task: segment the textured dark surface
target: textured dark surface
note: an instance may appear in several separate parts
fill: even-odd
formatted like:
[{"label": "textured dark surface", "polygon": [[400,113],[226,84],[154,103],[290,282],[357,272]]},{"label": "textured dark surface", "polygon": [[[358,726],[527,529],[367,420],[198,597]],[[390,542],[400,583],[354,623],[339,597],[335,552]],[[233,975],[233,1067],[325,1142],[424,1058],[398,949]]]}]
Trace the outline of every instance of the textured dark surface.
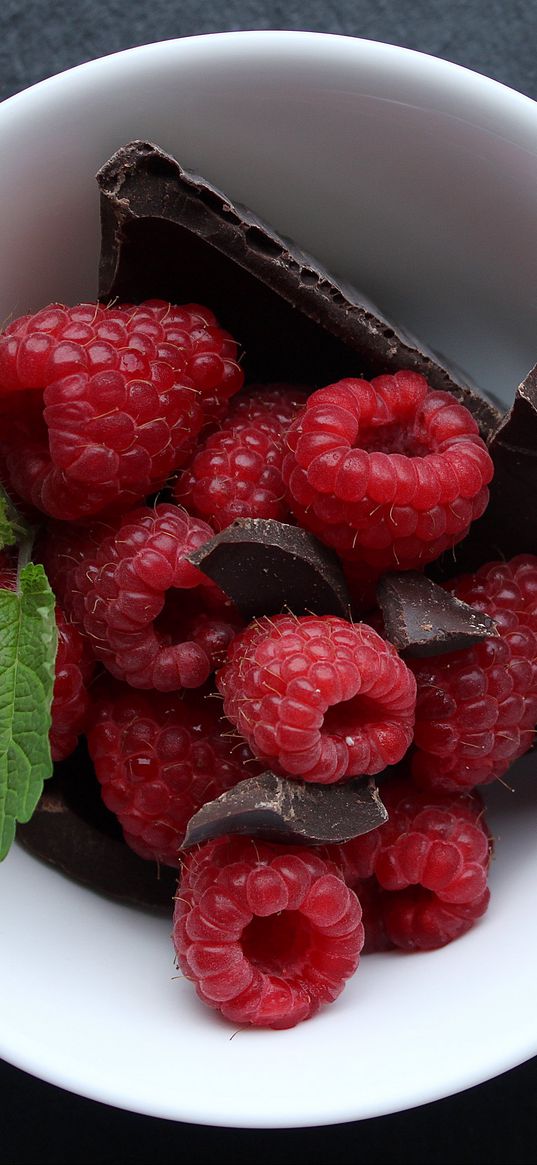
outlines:
[{"label": "textured dark surface", "polygon": [[394,0],[287,0],[278,3],[259,0],[153,0],[74,0],[3,0],[1,9],[0,70],[2,98],[59,71],[96,57],[144,43],[182,36],[246,29],[303,29],[375,39],[439,56],[488,75],[537,99],[537,5],[534,0]]},{"label": "textured dark surface", "polygon": [[182,844],[186,849],[210,839],[231,833],[291,844],[319,844],[343,842],[369,832],[387,820],[387,813],[379,797],[374,782],[360,779],[327,786],[311,784],[298,780],[289,780],[269,771],[242,781],[213,801],[205,804],[190,820]]},{"label": "textured dark surface", "polygon": [[[68,1162],[97,1165],[187,1162],[191,1165],[214,1165],[226,1158],[238,1162],[255,1160],[256,1165],[326,1165],[348,1165],[354,1161],[371,1165],[502,1165],[507,1161],[522,1165],[534,1165],[537,1136],[537,1065],[534,1061],[461,1095],[409,1112],[354,1124],[319,1129],[271,1132],[220,1130],[173,1123],[122,1112],[71,1095],[0,1063],[0,1095],[3,1114],[0,1159],[3,1165],[61,1165]],[[66,0],[4,0],[0,8],[0,97],[6,97],[45,77],[101,55],[159,39],[235,29],[304,29],[360,36],[414,48],[472,68],[537,99],[537,3],[533,0],[364,0],[287,0],[277,3],[212,0],[202,4],[197,0]],[[39,952],[34,952],[39,988]],[[497,975],[502,976],[500,951]]]},{"label": "textured dark surface", "polygon": [[479,613],[418,572],[408,571],[399,573],[386,574],[381,579],[377,588],[377,598],[383,617],[385,635],[400,652],[406,651],[409,656],[424,657],[433,656],[466,648],[490,636],[498,634],[493,620],[486,615]]},{"label": "textured dark surface", "polygon": [[155,296],[179,303],[189,300],[202,302],[207,286],[211,286],[211,306],[222,325],[242,341],[246,381],[298,381],[317,387],[356,373],[357,354],[359,374],[368,377],[397,371],[401,367],[423,374],[433,388],[450,392],[472,412],[484,438],[498,426],[500,413],[467,388],[428,351],[386,319],[353,288],[338,281],[317,260],[277,234],[271,226],[200,177],[183,169],[176,160],[154,144],[137,140],[119,149],[97,175],[101,196],[102,241],[99,288],[100,299],[141,302]]}]

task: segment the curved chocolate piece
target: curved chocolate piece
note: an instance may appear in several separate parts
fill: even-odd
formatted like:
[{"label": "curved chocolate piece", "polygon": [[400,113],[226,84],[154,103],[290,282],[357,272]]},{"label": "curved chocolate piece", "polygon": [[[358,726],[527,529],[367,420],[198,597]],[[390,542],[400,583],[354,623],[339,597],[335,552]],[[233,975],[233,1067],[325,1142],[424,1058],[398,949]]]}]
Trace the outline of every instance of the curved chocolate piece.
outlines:
[{"label": "curved chocolate piece", "polygon": [[171,915],[179,872],[139,858],[125,843],[118,822],[102,803],[98,783],[85,762],[85,757],[78,752],[69,761],[58,767],[59,773],[46,782],[43,794],[30,821],[17,829],[17,841],[28,851],[76,881],[114,900],[161,914]]},{"label": "curved chocolate piece", "polygon": [[379,310],[350,286],[337,280],[317,261],[202,178],[183,169],[175,159],[151,143],[137,140],[118,150],[96,175],[101,192],[102,244],[99,297],[138,301],[155,296],[175,302],[206,302],[244,347],[247,376],[249,380],[297,380],[317,387],[345,376],[369,376],[405,368],[424,373],[432,387],[450,392],[470,409],[485,436],[495,428],[501,416],[493,406],[468,388],[427,349],[383,317]]},{"label": "curved chocolate piece", "polygon": [[489,450],[494,463],[494,476],[490,486],[490,501],[483,517],[472,525],[469,535],[455,552],[459,562],[459,568],[470,569],[479,564],[524,553],[537,554],[537,364],[518,388],[511,408],[489,442]]},{"label": "curved chocolate piece", "polygon": [[418,572],[411,571],[383,575],[377,588],[377,600],[382,613],[386,637],[398,650],[417,657],[430,656],[464,649],[488,637],[496,637],[499,633],[493,620],[488,616],[475,610]]},{"label": "curved chocolate piece", "polygon": [[304,529],[269,519],[245,519],[236,519],[233,524],[188,556],[189,560],[215,582],[233,601],[247,620],[256,616],[271,615],[287,610],[295,614],[337,615],[349,619],[350,598],[341,568],[335,555]]},{"label": "curved chocolate piece", "polygon": [[245,779],[213,801],[206,804],[190,819],[181,848],[186,849],[221,835],[238,834],[291,844],[328,844],[346,841],[375,829],[387,820],[388,815],[373,781],[362,778],[328,786],[287,779],[268,771],[258,776]]}]

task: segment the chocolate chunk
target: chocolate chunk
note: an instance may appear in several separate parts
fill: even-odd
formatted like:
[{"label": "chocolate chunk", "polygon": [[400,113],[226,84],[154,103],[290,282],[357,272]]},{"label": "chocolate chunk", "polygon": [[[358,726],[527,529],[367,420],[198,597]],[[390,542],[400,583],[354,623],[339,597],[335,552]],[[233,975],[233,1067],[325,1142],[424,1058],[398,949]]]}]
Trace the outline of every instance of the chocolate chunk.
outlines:
[{"label": "chocolate chunk", "polygon": [[490,440],[489,451],[493,459],[495,471],[490,488],[490,502],[483,518],[473,524],[469,536],[456,552],[459,562],[465,569],[493,559],[508,558],[520,553],[537,553],[537,365],[530,372],[518,389],[512,407]]},{"label": "chocolate chunk", "polygon": [[247,519],[240,519],[188,556],[190,561],[215,582],[234,602],[247,620],[256,616],[276,614],[287,610],[298,616],[308,613],[349,617],[350,600],[342,570],[335,555],[304,529],[269,519]]},{"label": "chocolate chunk", "polygon": [[135,141],[118,150],[96,175],[101,193],[102,243],[99,292],[103,301],[116,297],[134,302],[156,296],[176,303],[197,301],[207,304],[244,347],[247,379],[264,381],[295,380],[317,387],[345,376],[369,376],[405,368],[423,373],[434,388],[448,391],[465,404],[474,415],[484,436],[491,432],[501,419],[496,409],[465,385],[412,337],[399,330],[353,288],[333,278],[322,265],[204,179],[183,169],[173,158],[151,143]]},{"label": "chocolate chunk", "polygon": [[17,841],[34,856],[46,862],[76,881],[114,900],[158,913],[171,915],[178,871],[139,858],[125,843],[116,818],[105,807],[100,796],[99,786],[82,746],[67,763],[57,766],[56,775],[46,782],[43,794],[30,821],[17,829]]},{"label": "chocolate chunk", "polygon": [[386,636],[399,651],[405,651],[412,656],[425,657],[464,649],[488,637],[499,635],[492,619],[458,599],[420,573],[410,571],[383,575],[377,588],[377,598],[383,617]]},{"label": "chocolate chunk", "polygon": [[186,849],[220,835],[237,834],[292,844],[325,844],[342,842],[371,831],[386,821],[388,816],[373,781],[362,778],[339,784],[325,786],[287,779],[268,771],[258,776],[245,779],[213,801],[206,804],[190,819],[181,848]]}]

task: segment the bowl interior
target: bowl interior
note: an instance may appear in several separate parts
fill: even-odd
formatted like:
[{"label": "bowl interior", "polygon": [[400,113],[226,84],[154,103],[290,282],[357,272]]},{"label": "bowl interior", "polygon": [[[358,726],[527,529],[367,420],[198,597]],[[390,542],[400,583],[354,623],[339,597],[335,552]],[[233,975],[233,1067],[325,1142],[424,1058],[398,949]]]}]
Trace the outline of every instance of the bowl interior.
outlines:
[{"label": "bowl interior", "polygon": [[[21,94],[0,106],[0,182],[1,320],[61,299],[72,302],[95,297],[99,234],[95,171],[118,146],[135,137],[153,140],[253,209],[368,294],[385,311],[487,389],[507,401],[535,359],[535,241],[537,237],[537,105],[483,77],[399,48],[344,38],[295,33],[240,33],[153,45],[83,66]],[[395,955],[368,957],[340,1000],[311,1023],[285,1033],[242,1032],[230,1041],[231,1030],[197,1002],[190,985],[175,978],[167,923],[99,899],[14,848],[0,873],[1,929],[6,956],[0,967],[0,1053],[25,1069],[99,1100],[157,1115],[206,1123],[280,1127],[350,1120],[412,1106],[474,1084],[529,1057],[537,1048],[533,974],[537,952],[535,929],[527,926],[536,874],[537,785],[531,783],[532,757],[516,771],[516,795],[499,786],[490,801],[497,842],[492,906],[482,925],[444,951],[409,958]]]}]

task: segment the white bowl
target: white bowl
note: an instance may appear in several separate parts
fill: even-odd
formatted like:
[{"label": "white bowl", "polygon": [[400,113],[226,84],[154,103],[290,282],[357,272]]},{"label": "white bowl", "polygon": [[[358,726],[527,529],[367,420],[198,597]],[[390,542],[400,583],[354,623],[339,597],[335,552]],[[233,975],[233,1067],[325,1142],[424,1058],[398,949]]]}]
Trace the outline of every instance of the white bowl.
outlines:
[{"label": "white bowl", "polygon": [[[217,35],[151,45],[99,60],[35,86],[0,106],[0,225],[2,268],[0,319],[60,299],[74,301],[95,296],[99,235],[95,171],[117,147],[132,138],[150,138],[247,204],[366,292],[395,318],[506,400],[536,358],[535,281],[537,238],[537,104],[497,83],[441,61],[389,45],[308,33],[261,32]],[[537,879],[537,786],[529,757],[515,795],[500,787],[494,791],[491,820],[498,837],[490,912],[476,929],[445,950],[424,955],[367,957],[340,1000],[311,1022],[284,1033],[232,1030],[198,1003],[190,984],[174,978],[168,923],[101,900],[14,848],[0,872],[0,1053],[28,1072],[98,1100],[157,1116],[224,1125],[275,1127],[323,1124],[379,1115],[432,1100],[487,1079],[537,1053],[537,1012],[534,1005],[537,932],[534,923],[534,889]]]}]

